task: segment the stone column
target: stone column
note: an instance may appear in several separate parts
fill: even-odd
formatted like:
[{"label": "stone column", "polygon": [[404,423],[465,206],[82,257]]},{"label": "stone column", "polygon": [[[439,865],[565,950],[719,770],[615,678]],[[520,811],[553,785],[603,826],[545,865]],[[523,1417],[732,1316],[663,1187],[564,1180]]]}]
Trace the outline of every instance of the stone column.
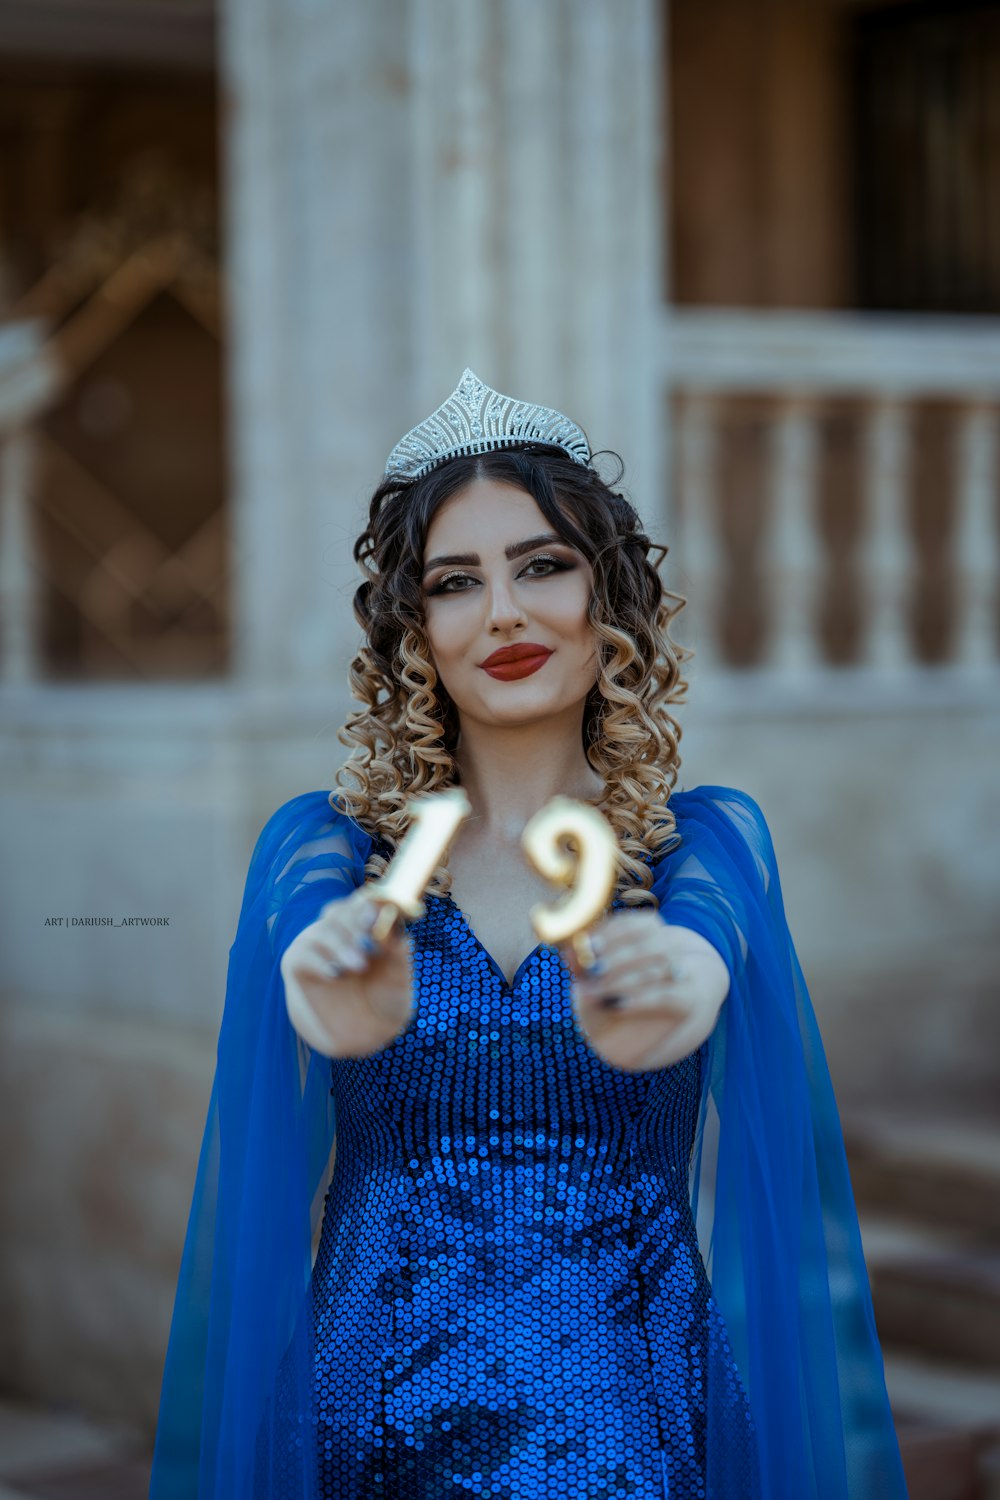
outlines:
[{"label": "stone column", "polygon": [[33,491],[38,447],[34,423],[58,390],[60,374],[45,343],[47,329],[40,320],[9,323],[0,329],[0,683],[14,685],[37,681],[41,667],[41,643],[39,633],[38,593],[41,565],[37,556]]},{"label": "stone column", "polygon": [[349,605],[357,574],[349,546],[364,521],[364,504],[393,442],[452,391],[466,363],[498,389],[563,408],[586,428],[595,448],[617,447],[628,465],[625,481],[648,524],[654,525],[664,503],[665,481],[659,467],[662,416],[650,352],[660,295],[658,87],[661,57],[654,0],[499,0],[493,7],[454,0],[380,0],[372,5],[324,6],[309,0],[224,0],[222,61],[227,123],[238,671],[245,682],[338,685],[358,636]]},{"label": "stone column", "polygon": [[409,162],[410,94],[407,78],[407,8],[405,2],[325,6],[306,0],[224,0],[220,41],[228,196],[229,312],[237,675],[247,684],[339,692],[358,636],[349,605],[357,571],[349,553],[390,442],[411,413],[409,336],[413,181]]},{"label": "stone column", "polygon": [[462,4],[462,0],[412,0],[414,231],[414,418],[424,415],[451,391],[466,363],[491,385],[519,397],[557,406],[583,425],[594,448],[615,447],[627,463],[625,482],[649,525],[658,521],[665,505],[662,428],[665,413],[652,357],[661,290],[662,45],[653,0],[545,0],[502,0],[495,6]]},{"label": "stone column", "polygon": [[30,427],[21,427],[10,432],[0,432],[0,683],[21,684],[35,681],[39,675],[40,643],[38,633],[37,571],[35,558],[32,489],[35,453],[34,433]]}]

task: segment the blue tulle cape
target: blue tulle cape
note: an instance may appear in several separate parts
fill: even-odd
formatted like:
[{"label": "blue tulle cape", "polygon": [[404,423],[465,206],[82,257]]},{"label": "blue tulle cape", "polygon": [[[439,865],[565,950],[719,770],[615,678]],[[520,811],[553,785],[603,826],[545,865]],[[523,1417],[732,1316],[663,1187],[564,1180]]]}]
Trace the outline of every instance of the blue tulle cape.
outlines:
[{"label": "blue tulle cape", "polygon": [[[701,1107],[691,1166],[691,1200],[705,1263],[750,1402],[760,1451],[759,1493],[767,1500],[905,1500],[906,1490],[890,1409],[836,1102],[812,1005],[785,918],[774,847],[763,813],[752,797],[734,788],[707,785],[671,795],[680,842],[654,865],[654,888],[664,920],[699,931],[725,957],[731,986],[713,1034],[705,1043]],[[288,944],[324,907],[363,882],[370,837],[319,790],[292,798],[267,821],[253,852],[229,968],[217,1063],[180,1270],[163,1380],[150,1500],[321,1500],[314,1460],[313,1361],[308,1292],[337,1127],[328,1060],[299,1039],[287,1016],[278,961]],[[708,1500],[732,1500],[722,1478],[726,1391],[706,1390]]]}]

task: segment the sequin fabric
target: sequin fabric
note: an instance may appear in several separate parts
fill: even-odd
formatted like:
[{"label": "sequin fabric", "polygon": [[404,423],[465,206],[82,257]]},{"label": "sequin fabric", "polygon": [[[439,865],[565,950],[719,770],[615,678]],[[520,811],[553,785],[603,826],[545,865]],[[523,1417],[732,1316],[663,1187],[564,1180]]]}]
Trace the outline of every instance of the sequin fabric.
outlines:
[{"label": "sequin fabric", "polygon": [[[540,944],[524,959],[510,985],[451,898],[425,895],[425,916],[410,924],[417,1003],[409,1028],[377,1055],[331,1062],[338,1125],[337,1154],[314,1272],[316,1432],[321,1493],[330,1500],[555,1500],[751,1498],[753,1427],[747,1401],[699,1251],[688,1195],[689,1163],[698,1110],[704,1049],[666,1069],[633,1074],[607,1066],[588,1046],[573,1018],[570,976],[555,948]],[[724,1401],[727,1454],[711,1471],[730,1476],[706,1485],[706,1389]]]}]

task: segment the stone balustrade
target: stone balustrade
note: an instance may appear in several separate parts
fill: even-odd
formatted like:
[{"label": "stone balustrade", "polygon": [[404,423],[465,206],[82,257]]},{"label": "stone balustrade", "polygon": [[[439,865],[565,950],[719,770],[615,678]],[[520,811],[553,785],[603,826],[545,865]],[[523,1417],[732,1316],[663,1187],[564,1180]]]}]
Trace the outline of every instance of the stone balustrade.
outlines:
[{"label": "stone balustrade", "polygon": [[916,457],[912,420],[920,402],[945,400],[951,409],[950,496],[949,564],[954,573],[954,617],[947,666],[994,672],[1000,663],[998,623],[1000,448],[1000,321],[979,319],[668,309],[659,328],[659,377],[674,397],[677,500],[674,542],[698,622],[698,653],[702,664],[724,665],[717,626],[728,573],[718,518],[718,461],[727,401],[753,395],[767,400],[770,417],[766,457],[766,532],[760,547],[768,630],[760,666],[780,676],[822,668],[816,613],[825,560],[818,515],[818,452],[821,416],[830,403],[847,398],[862,407],[861,528],[855,540],[855,564],[863,618],[856,666],[891,676],[915,666],[911,597],[920,577],[909,510]]}]

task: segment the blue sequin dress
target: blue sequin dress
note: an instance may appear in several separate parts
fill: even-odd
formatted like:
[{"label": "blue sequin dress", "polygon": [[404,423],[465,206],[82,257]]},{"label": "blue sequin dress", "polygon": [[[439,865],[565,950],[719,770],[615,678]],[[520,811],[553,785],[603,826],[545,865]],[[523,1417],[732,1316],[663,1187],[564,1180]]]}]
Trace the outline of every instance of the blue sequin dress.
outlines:
[{"label": "blue sequin dress", "polygon": [[410,1026],[391,1045],[365,1059],[333,1059],[331,1067],[338,1122],[337,1155],[312,1279],[321,1492],[331,1500],[444,1500],[472,1495],[507,1500],[692,1499],[705,1496],[705,1389],[726,1392],[729,1429],[722,1485],[711,1493],[754,1500],[754,1427],[725,1328],[702,1263],[689,1201],[689,1172],[705,1048],[666,1069],[632,1074],[607,1065],[590,1049],[574,1022],[568,973],[555,948],[540,944],[524,959],[510,985],[453,900],[427,893],[423,918],[410,924],[416,1003]]},{"label": "blue sequin dress", "polygon": [[373,839],[318,790],[289,799],[265,824],[253,850],[229,964],[216,1067],[182,1257],[161,1398],[149,1500],[440,1500],[477,1495],[523,1500],[631,1495],[653,1500],[907,1500],[837,1106],[810,993],[785,918],[778,862],[763,809],[740,788],[711,785],[672,794],[679,842],[651,866],[653,893],[663,920],[699,931],[725,959],[731,984],[714,1031],[697,1053],[664,1070],[633,1074],[602,1064],[576,1028],[569,975],[556,949],[537,945],[508,984],[451,899],[425,893],[426,913],[410,926],[416,1008],[405,1031],[371,1058],[334,1061],[308,1045],[290,1024],[280,964],[289,944],[333,902],[363,883]]}]

